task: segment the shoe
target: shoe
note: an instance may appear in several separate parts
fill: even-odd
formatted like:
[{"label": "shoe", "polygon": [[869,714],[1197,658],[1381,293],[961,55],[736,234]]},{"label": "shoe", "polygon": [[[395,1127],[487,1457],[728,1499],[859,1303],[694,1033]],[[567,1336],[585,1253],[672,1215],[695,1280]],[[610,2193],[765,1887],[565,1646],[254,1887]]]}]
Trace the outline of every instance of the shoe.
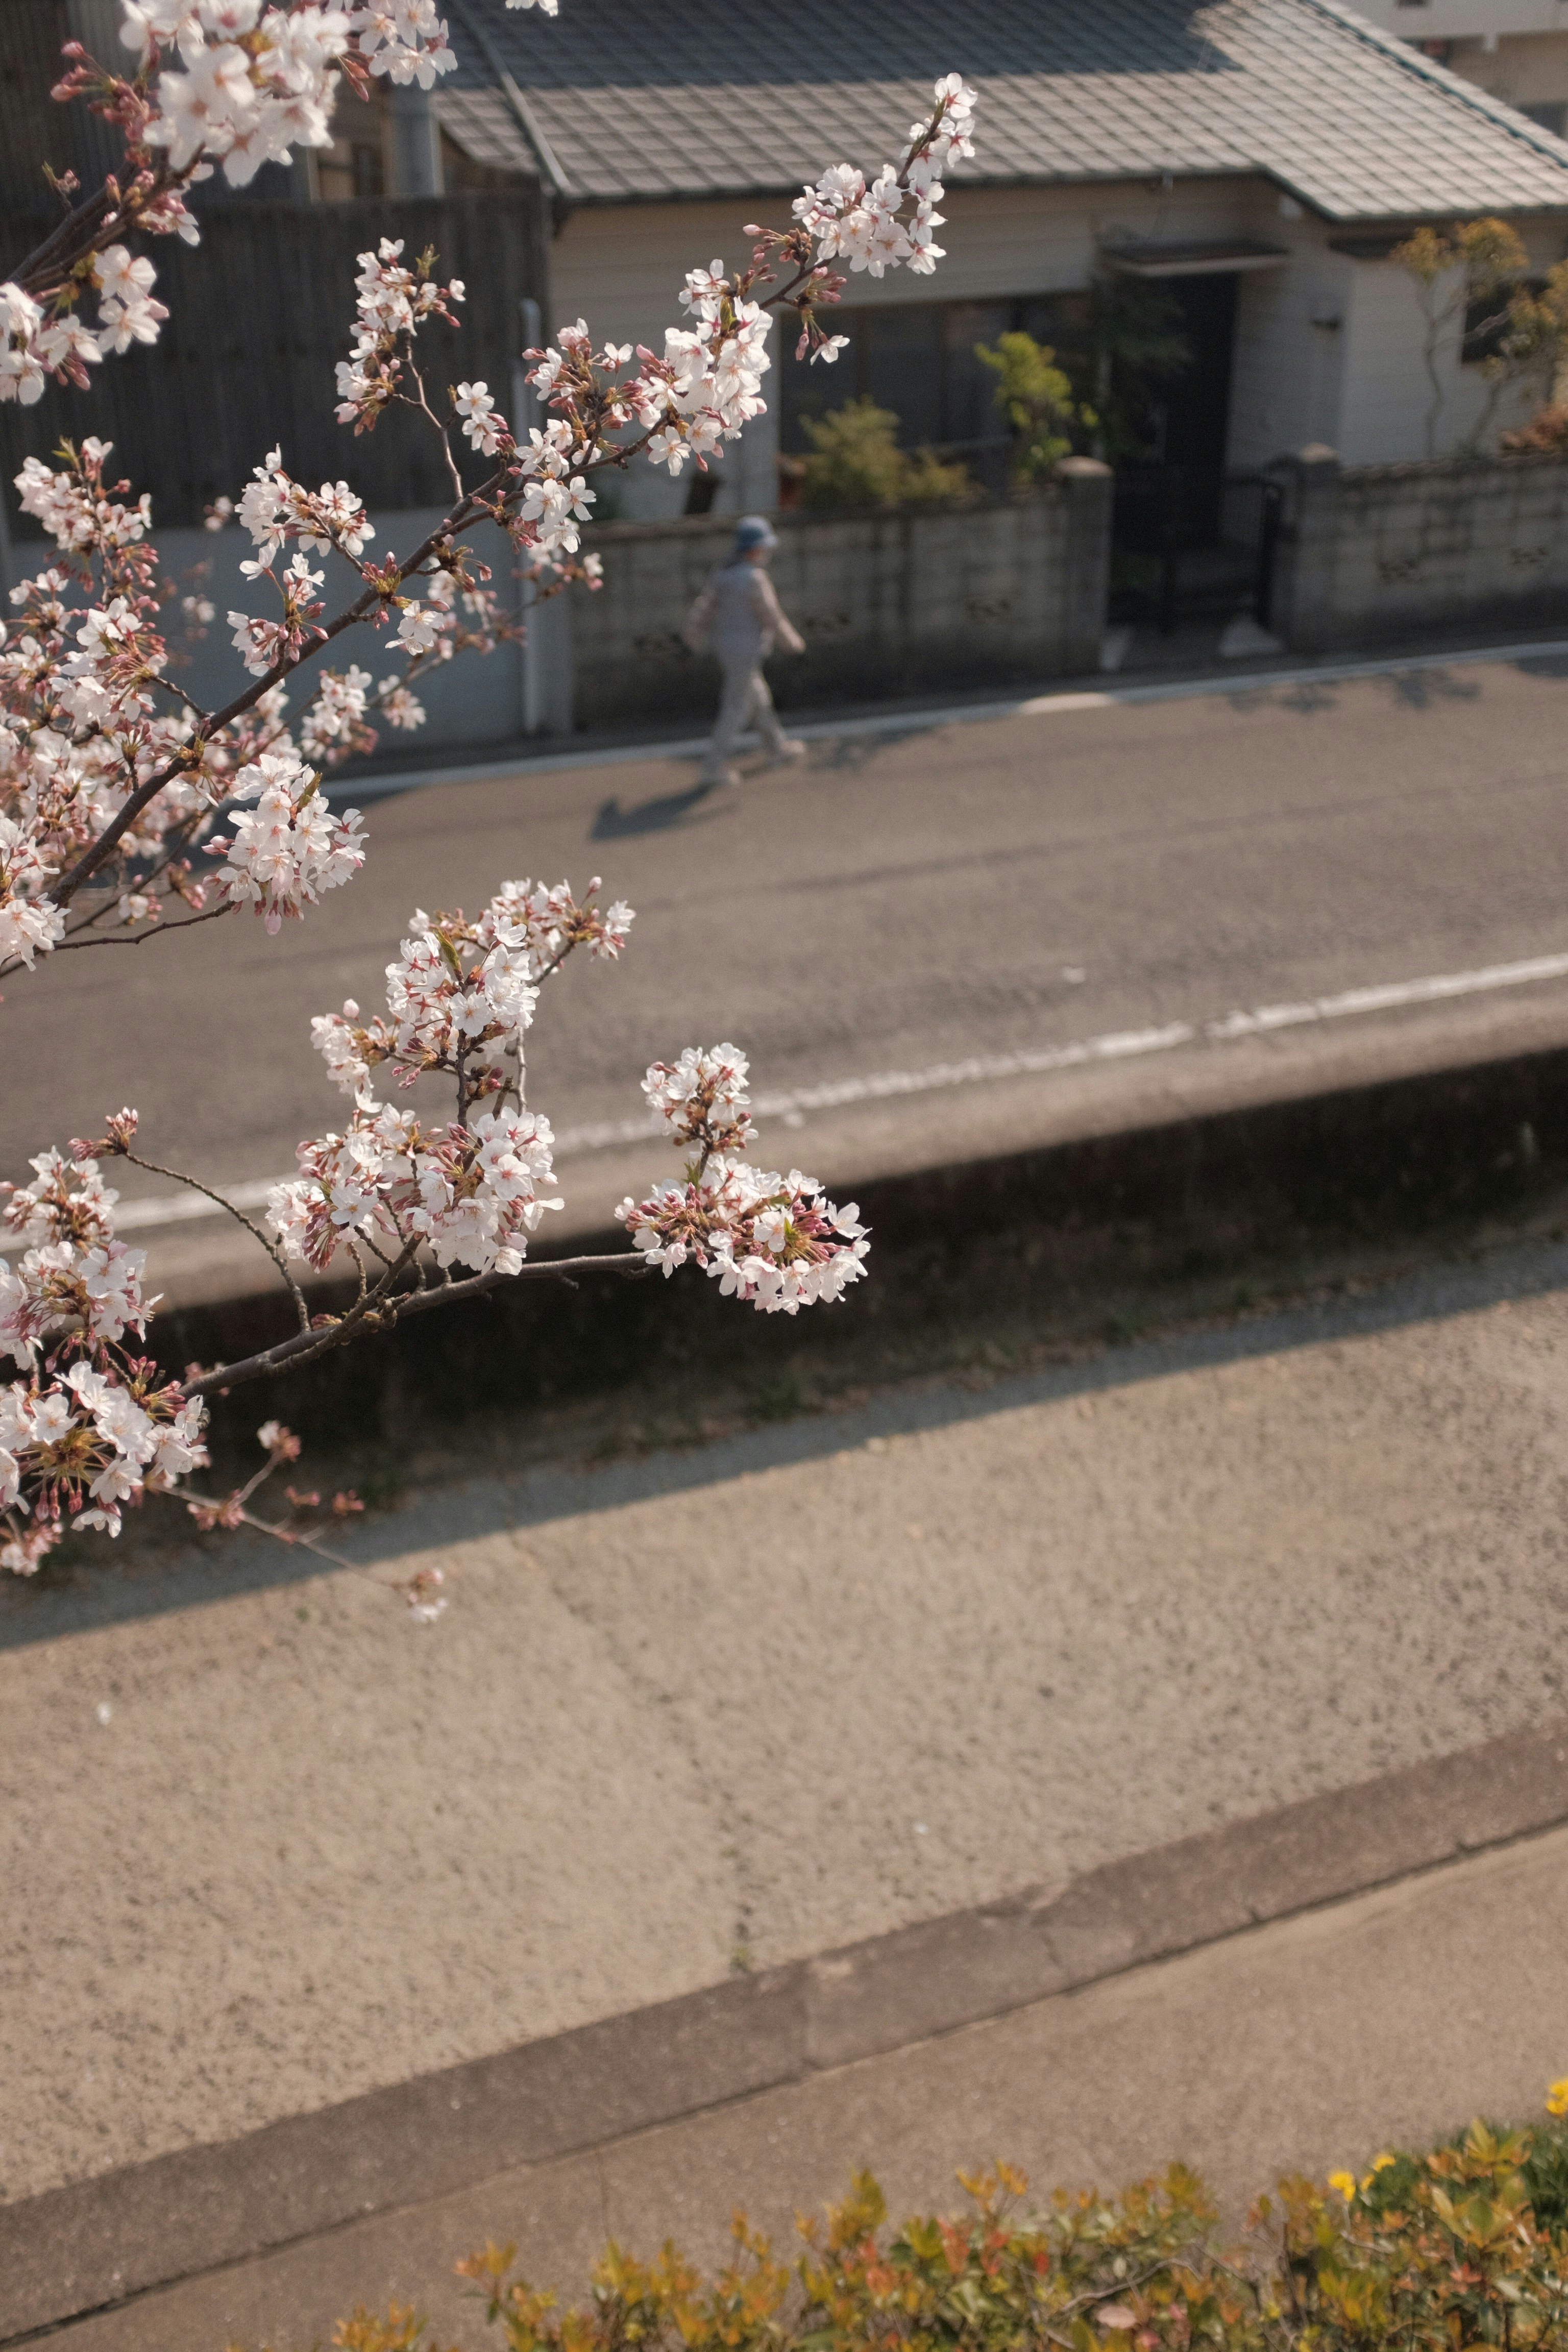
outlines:
[{"label": "shoe", "polygon": [[709,792],[737,789],[742,782],[739,773],[732,765],[703,771],[700,778],[700,783],[702,790]]},{"label": "shoe", "polygon": [[797,761],[805,758],[807,747],[800,739],[783,738],[774,748],[771,755],[771,765]]}]

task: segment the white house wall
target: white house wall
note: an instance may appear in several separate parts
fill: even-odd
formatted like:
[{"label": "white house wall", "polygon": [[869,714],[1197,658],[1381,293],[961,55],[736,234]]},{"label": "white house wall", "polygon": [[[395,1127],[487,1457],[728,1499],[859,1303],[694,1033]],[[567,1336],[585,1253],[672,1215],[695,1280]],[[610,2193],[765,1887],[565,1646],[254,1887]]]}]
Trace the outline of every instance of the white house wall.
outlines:
[{"label": "white house wall", "polygon": [[[1182,184],[1170,191],[1123,183],[1070,188],[952,189],[943,203],[945,258],[931,278],[897,270],[879,279],[857,273],[847,291],[857,307],[903,301],[981,300],[1076,289],[1089,280],[1099,245],[1107,238],[1204,239],[1268,235],[1278,209],[1277,194],[1261,181],[1240,177]],[[662,348],[664,328],[683,319],[677,299],[687,269],[718,257],[732,267],[750,257],[741,227],[752,217],[782,226],[788,216],[783,198],[584,208],[570,215],[552,247],[552,298],[554,320],[585,320],[595,337]],[[726,513],[770,508],[776,502],[776,402],[728,454],[714,509]],[[689,473],[675,480],[643,463],[615,487],[616,510],[626,520],[660,520],[683,511]],[[776,335],[773,346],[773,367],[795,362]]]},{"label": "white house wall", "polygon": [[1247,472],[1266,465],[1280,454],[1315,442],[1336,446],[1340,436],[1345,367],[1344,317],[1348,310],[1353,263],[1329,249],[1324,226],[1306,216],[1286,217],[1277,209],[1268,239],[1289,247],[1292,259],[1281,268],[1243,275],[1240,282],[1227,453],[1232,469]]},{"label": "white house wall", "polygon": [[1355,13],[1388,34],[1409,40],[1500,37],[1568,32],[1568,0],[1420,0],[1420,5],[1412,5],[1412,0],[1357,0]]},{"label": "white house wall", "polygon": [[[1229,440],[1230,463],[1244,471],[1312,441],[1329,444],[1351,465],[1396,463],[1424,455],[1426,398],[1420,313],[1412,282],[1390,264],[1354,260],[1331,250],[1327,226],[1287,203],[1268,182],[1240,175],[1162,186],[1125,183],[1066,187],[952,189],[944,201],[946,257],[933,277],[853,275],[848,292],[855,305],[993,299],[1074,289],[1087,284],[1100,244],[1131,238],[1172,242],[1245,237],[1284,246],[1292,257],[1284,267],[1242,275]],[[683,318],[677,299],[686,270],[718,257],[732,268],[748,257],[747,218],[783,224],[788,208],[780,198],[583,208],[569,216],[552,249],[553,323],[584,318],[595,337],[662,348],[664,329]],[[725,455],[715,508],[723,513],[771,508],[776,501],[777,401]],[[643,462],[613,488],[614,510],[628,520],[660,520],[684,510],[690,474],[674,479]],[[1487,393],[1479,371],[1460,367],[1458,320],[1439,358],[1446,398],[1438,449],[1449,448],[1473,426]],[[1544,269],[1564,251],[1564,223],[1544,220],[1521,225],[1534,268]],[[774,336],[773,368],[797,363]],[[1528,410],[1533,395],[1523,393],[1501,424]]]},{"label": "white house wall", "polygon": [[[1392,261],[1351,264],[1351,298],[1345,315],[1344,395],[1338,438],[1326,435],[1347,465],[1375,465],[1417,460],[1426,455],[1426,423],[1430,397],[1424,357],[1425,324],[1415,282]],[[1461,365],[1462,319],[1454,317],[1443,337],[1436,358],[1443,400],[1437,421],[1436,455],[1448,455],[1474,431],[1488,400],[1489,385],[1479,368]],[[1557,222],[1519,223],[1532,267],[1542,271],[1562,255],[1563,230]],[[1496,411],[1494,431],[1523,420],[1540,398],[1542,386],[1527,383],[1515,388]]]},{"label": "white house wall", "polygon": [[1509,105],[1520,107],[1534,104],[1568,102],[1568,9],[1558,17],[1563,30],[1502,39],[1490,50],[1479,40],[1456,42],[1447,60],[1450,69]]}]

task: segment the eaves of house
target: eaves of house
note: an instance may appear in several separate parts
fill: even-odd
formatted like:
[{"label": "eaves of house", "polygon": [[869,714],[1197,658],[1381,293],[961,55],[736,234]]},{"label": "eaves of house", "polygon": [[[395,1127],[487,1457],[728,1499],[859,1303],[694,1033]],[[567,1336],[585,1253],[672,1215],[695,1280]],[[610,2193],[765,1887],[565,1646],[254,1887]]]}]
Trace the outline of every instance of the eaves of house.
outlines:
[{"label": "eaves of house", "polygon": [[493,0],[444,0],[459,68],[437,98],[443,130],[479,163],[541,177],[563,209],[793,190],[837,159],[873,168],[895,157],[937,74],[958,68],[981,95],[977,156],[952,174],[955,185],[1039,185],[1262,174],[1329,223],[1342,225],[1568,210],[1568,148],[1495,100],[1328,0],[975,0],[961,12],[939,0],[563,0],[557,18]]}]

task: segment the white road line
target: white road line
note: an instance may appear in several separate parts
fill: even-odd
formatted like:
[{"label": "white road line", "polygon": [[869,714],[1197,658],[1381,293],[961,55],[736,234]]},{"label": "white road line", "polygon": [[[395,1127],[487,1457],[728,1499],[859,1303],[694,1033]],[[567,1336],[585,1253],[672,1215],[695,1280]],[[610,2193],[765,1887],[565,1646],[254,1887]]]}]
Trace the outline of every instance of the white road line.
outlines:
[{"label": "white road line", "polygon": [[[1110,1033],[1080,1041],[837,1080],[755,1097],[755,1116],[796,1126],[809,1114],[857,1104],[1150,1055],[1201,1041],[1215,1046],[1292,1027],[1568,978],[1568,954],[1557,954],[1452,973],[1351,990],[1310,1000],[1230,1013],[1198,1028],[1183,1022],[1136,1031]],[[650,1115],[637,1119],[584,1125],[558,1132],[554,1157],[563,1160],[624,1144],[650,1141],[664,1131],[664,1122]],[[125,1203],[116,1213],[117,1228],[122,1232],[167,1226],[222,1213],[217,1204],[196,1193],[174,1193]],[[247,1211],[264,1206],[272,1185],[288,1179],[275,1177],[230,1186],[227,1197],[234,1205]]]},{"label": "white road line", "polygon": [[[805,722],[793,730],[803,740],[816,742],[858,739],[1017,718],[1050,718],[1130,705],[1250,693],[1312,682],[1333,682],[1461,667],[1568,656],[1568,638],[1551,641],[1406,656],[1312,662],[1284,669],[1073,690],[922,709],[890,709],[861,717]],[[707,751],[707,736],[584,751],[533,753],[523,750],[507,759],[466,764],[457,757],[447,766],[371,773],[342,781],[335,788],[336,797],[379,798],[444,783],[473,782],[655,761],[693,759]]]}]

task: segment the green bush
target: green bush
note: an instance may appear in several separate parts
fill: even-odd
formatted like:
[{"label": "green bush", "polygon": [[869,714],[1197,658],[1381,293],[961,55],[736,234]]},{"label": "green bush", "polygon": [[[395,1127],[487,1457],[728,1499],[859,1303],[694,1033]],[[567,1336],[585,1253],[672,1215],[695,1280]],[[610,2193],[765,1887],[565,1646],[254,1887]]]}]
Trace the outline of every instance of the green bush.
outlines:
[{"label": "green bush", "polygon": [[818,420],[801,420],[813,451],[804,461],[804,495],[806,507],[824,508],[957,503],[973,493],[973,485],[964,466],[943,462],[928,447],[911,457],[897,446],[898,415],[868,397],[857,400]]},{"label": "green bush", "polygon": [[[1335,2172],[1325,2187],[1292,2177],[1254,2207],[1244,2244],[1226,2247],[1202,2181],[1180,2166],[1113,2199],[1058,2189],[1044,2215],[1026,2219],[1018,2210],[1027,2182],[1005,2164],[960,2179],[972,2203],[958,2218],[915,2217],[889,2232],[882,2193],[869,2173],[821,2221],[801,2221],[804,2251],[788,2264],[736,2214],[734,2262],[707,2279],[669,2244],[649,2263],[610,2245],[595,2270],[591,2302],[570,2310],[513,2273],[514,2248],[491,2245],[459,2264],[510,2352],[1563,2352],[1568,2346],[1568,2131],[1558,2120],[1512,2133],[1481,2124],[1426,2154],[1383,2153],[1361,2179]],[[361,2309],[333,2336],[345,2352],[433,2352],[416,2314],[395,2305],[384,2320]],[[1568,2112],[1567,2081],[1548,2095],[1553,2119]]]},{"label": "green bush", "polygon": [[998,376],[994,403],[1010,425],[1014,438],[1013,468],[1016,478],[1026,480],[1040,478],[1073,449],[1075,434],[1091,434],[1098,421],[1092,409],[1075,401],[1068,375],[1055,364],[1055,351],[1024,331],[1001,334],[994,349],[977,343],[974,355]]}]

